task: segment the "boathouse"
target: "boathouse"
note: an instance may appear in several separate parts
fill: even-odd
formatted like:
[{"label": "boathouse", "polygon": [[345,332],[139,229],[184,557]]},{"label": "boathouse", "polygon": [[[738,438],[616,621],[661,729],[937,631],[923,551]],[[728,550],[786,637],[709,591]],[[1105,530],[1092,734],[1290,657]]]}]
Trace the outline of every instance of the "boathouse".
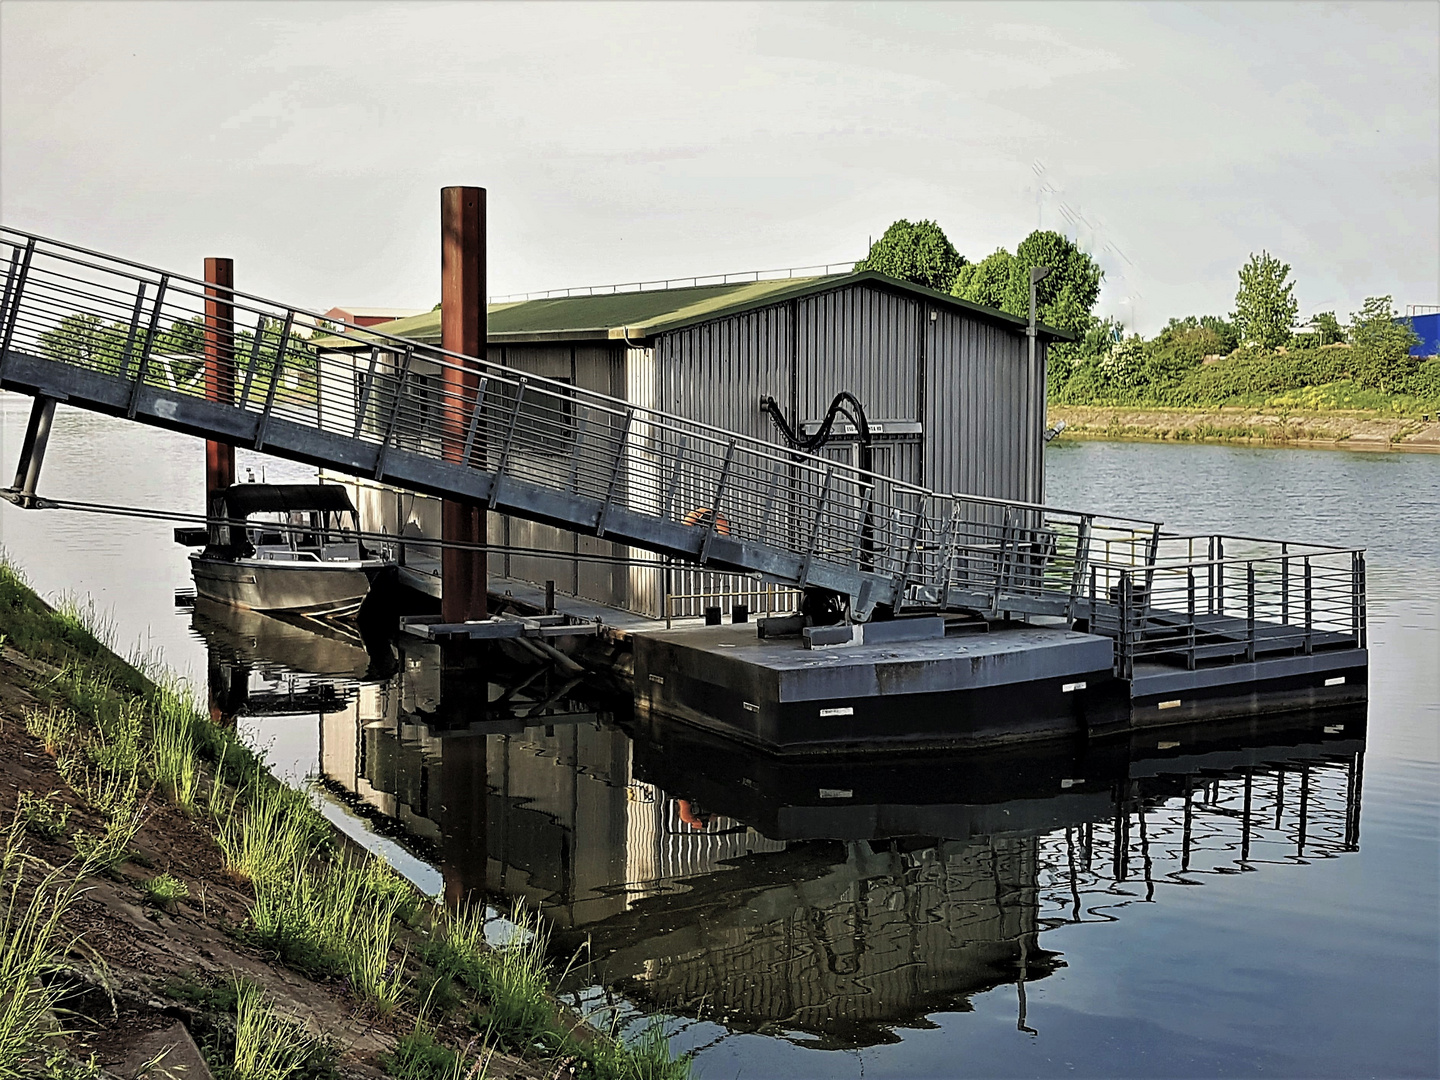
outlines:
[{"label": "boathouse", "polygon": [[[1036,503],[1044,499],[1043,444],[1047,347],[1069,334],[1041,325],[1032,363],[1022,318],[876,273],[868,272],[563,296],[489,304],[487,359],[526,372],[781,445],[782,436],[760,399],[771,397],[791,424],[813,433],[837,394],[847,391],[863,404],[872,436],[872,467],[877,474],[936,490]],[[697,613],[701,598],[744,591],[727,576],[677,567],[666,578],[653,566],[496,555],[491,574],[531,581],[555,580],[561,592],[649,615]],[[489,528],[492,544],[649,561],[654,557],[620,545],[532,522],[496,517]],[[335,477],[353,485],[371,528],[405,532],[419,539],[438,535],[439,509],[423,496],[364,490],[363,482]],[[321,409],[354,410],[355,389],[373,362],[372,347],[329,341],[354,356],[355,383],[321,386]],[[438,346],[441,336],[439,310],[385,324],[386,334]],[[857,465],[859,436],[853,424],[837,423],[822,455]],[[381,371],[399,362],[395,353],[380,353]]]}]

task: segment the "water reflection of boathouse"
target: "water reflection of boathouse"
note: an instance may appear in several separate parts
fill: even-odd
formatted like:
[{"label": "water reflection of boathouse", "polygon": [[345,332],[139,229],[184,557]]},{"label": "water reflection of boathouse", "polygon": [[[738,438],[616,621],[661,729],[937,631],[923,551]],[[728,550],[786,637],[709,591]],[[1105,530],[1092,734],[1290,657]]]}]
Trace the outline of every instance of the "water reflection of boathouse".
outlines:
[{"label": "water reflection of boathouse", "polygon": [[447,671],[440,655],[407,644],[397,680],[364,687],[344,711],[323,716],[322,767],[328,782],[397,824],[438,858],[450,897],[479,892],[538,904],[556,928],[556,945],[567,952],[588,939],[593,965],[577,977],[618,987],[644,1007],[719,1020],[732,1030],[770,1030],[828,1046],[871,1045],[936,1011],[965,1010],[970,995],[1016,983],[1023,1023],[1024,983],[1045,977],[1062,961],[1042,947],[1041,931],[1064,922],[1109,920],[1128,903],[1153,896],[1157,884],[1215,871],[1254,870],[1267,861],[1332,856],[1357,846],[1363,714],[1261,730],[1171,734],[1147,744],[886,764],[786,763],[663,729],[627,735],[604,706],[553,698],[557,674],[492,682],[480,671]]}]

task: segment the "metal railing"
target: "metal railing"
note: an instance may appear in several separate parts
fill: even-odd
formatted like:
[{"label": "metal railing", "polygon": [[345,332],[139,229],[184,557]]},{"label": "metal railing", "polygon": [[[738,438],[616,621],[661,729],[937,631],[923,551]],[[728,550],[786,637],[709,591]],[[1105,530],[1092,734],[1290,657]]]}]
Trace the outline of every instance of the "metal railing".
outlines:
[{"label": "metal railing", "polygon": [[602,285],[569,287],[488,296],[488,303],[522,302],[539,299],[544,299],[610,295],[681,288],[752,283],[762,281],[824,276],[851,272],[858,259],[845,261],[775,269],[744,271],[705,275],[697,275]]},{"label": "metal railing", "polygon": [[[296,327],[316,314],[15,230],[0,227],[0,383],[15,389],[214,438],[433,493],[482,501],[494,509],[628,544],[714,571],[754,575],[781,586],[824,588],[850,597],[852,613],[866,619],[878,603],[901,611],[957,609],[1088,618],[1099,628],[1110,626],[1111,589],[1129,580],[1132,617],[1138,579],[1151,607],[1174,604],[1175,559],[1217,562],[1214,589],[1233,596],[1233,570],[1223,556],[1162,533],[1156,522],[959,494],[941,493],[496,364],[349,324],[342,339],[300,336]],[[1116,637],[1133,651],[1158,640],[1125,618]],[[1329,605],[1328,576],[1317,594]]]},{"label": "metal railing", "polygon": [[1364,550],[1216,535],[1208,536],[1162,536],[1157,559],[1151,564],[1097,562],[1091,565],[1085,605],[1093,631],[1116,639],[1116,675],[1131,678],[1137,660],[1182,665],[1191,670],[1207,662],[1251,662],[1267,656],[1302,655],[1333,648],[1366,648],[1367,641]]}]

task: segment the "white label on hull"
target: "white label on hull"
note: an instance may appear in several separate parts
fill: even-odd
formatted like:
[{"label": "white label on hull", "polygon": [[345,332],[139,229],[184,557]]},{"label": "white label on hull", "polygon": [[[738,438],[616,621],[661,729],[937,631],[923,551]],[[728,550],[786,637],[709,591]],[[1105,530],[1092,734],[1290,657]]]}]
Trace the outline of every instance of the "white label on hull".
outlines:
[{"label": "white label on hull", "polygon": [[822,718],[846,716],[853,716],[854,712],[853,707],[837,707],[835,708],[823,708],[819,710],[819,716]]}]

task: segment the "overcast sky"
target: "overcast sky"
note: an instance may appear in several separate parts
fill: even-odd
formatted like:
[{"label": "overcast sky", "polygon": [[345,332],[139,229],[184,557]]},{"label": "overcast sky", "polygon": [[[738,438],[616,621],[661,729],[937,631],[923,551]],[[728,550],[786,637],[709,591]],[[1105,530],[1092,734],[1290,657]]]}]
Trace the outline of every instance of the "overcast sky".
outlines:
[{"label": "overcast sky", "polygon": [[79,3],[7,1],[0,6],[0,215],[5,223],[195,275],[206,255],[232,255],[239,288],[323,310],[335,304],[428,308],[439,298],[438,188],[449,183],[488,187],[491,293],[852,260],[896,218],[934,218],[969,258],[1015,244],[1039,222],[1079,237],[1108,272],[1100,308],[1150,333],[1172,315],[1230,311],[1240,263],[1262,247],[1292,263],[1302,312],[1355,310],[1366,295],[1392,293],[1397,304],[1440,303],[1440,4],[1287,4],[642,4]]}]

